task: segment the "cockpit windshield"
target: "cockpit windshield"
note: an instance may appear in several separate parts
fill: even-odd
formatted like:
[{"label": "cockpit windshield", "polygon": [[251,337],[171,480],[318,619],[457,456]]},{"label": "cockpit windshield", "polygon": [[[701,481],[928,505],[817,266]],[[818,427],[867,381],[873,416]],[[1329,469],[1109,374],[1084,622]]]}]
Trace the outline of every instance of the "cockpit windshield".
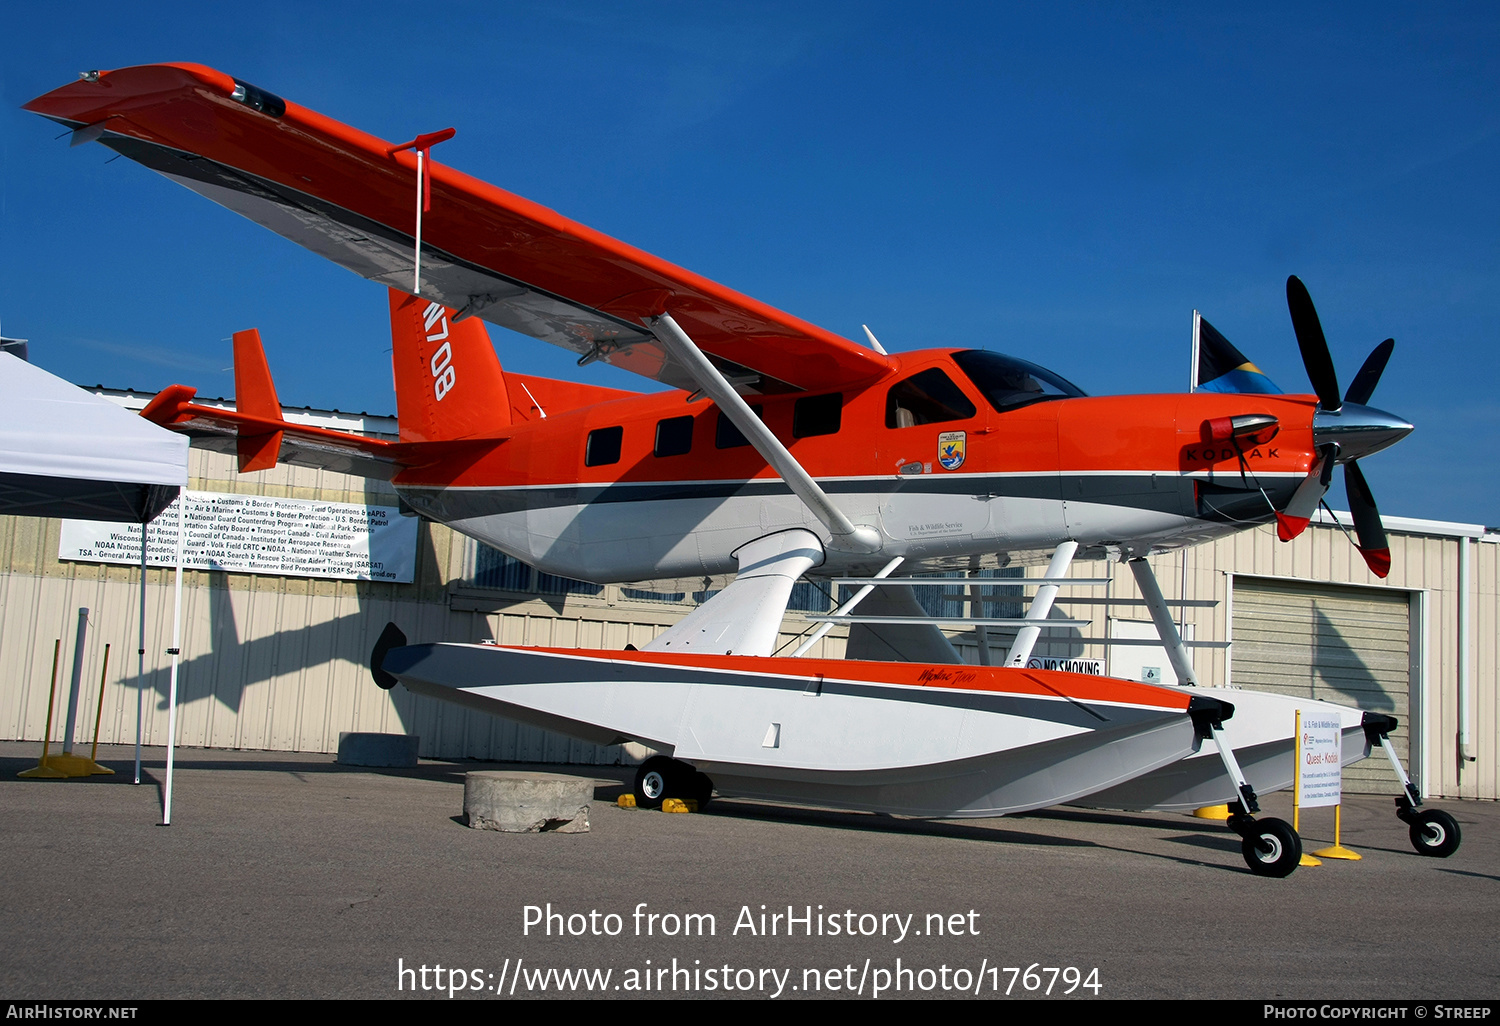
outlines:
[{"label": "cockpit windshield", "polygon": [[1027,361],[995,352],[980,350],[954,352],[953,360],[979,389],[998,413],[1045,400],[1086,396],[1081,389],[1056,374]]}]

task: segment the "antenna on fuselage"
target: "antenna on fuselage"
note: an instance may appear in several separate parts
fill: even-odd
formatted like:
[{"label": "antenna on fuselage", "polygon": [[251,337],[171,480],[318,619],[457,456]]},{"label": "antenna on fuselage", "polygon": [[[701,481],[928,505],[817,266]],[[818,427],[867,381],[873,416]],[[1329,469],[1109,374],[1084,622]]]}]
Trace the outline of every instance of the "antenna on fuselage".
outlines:
[{"label": "antenna on fuselage", "polygon": [[868,326],[862,324],[862,327],[873,349],[882,356],[889,355],[881,344]]},{"label": "antenna on fuselage", "polygon": [[546,419],[547,415],[543,407],[537,401],[529,389],[524,382],[518,381],[531,403],[539,413],[541,419]]}]

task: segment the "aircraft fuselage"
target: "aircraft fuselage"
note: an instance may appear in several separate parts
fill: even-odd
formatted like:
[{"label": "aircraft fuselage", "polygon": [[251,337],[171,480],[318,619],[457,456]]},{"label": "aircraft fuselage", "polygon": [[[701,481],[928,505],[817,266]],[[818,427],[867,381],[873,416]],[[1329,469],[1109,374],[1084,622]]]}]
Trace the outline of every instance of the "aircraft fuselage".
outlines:
[{"label": "aircraft fuselage", "polygon": [[[979,556],[1022,562],[1071,539],[1086,549],[1116,546],[1131,554],[1205,541],[1272,518],[1316,462],[1312,422],[1317,400],[1310,396],[1191,394],[1048,398],[1001,411],[955,362],[953,349],[900,354],[896,369],[862,387],[837,393],[746,396],[766,424],[855,523],[877,528],[883,543],[878,553],[857,555],[828,548],[827,571],[878,566],[897,554],[926,567],[966,565]],[[414,509],[550,573],[602,583],[734,572],[733,549],[762,534],[804,527],[829,540],[825,530],[713,404],[673,391],[624,398],[514,421],[505,439],[482,451],[403,471],[394,482]],[[1210,421],[1253,414],[1275,416],[1280,430],[1263,443],[1212,440]],[[913,378],[931,382],[934,370],[957,390],[945,403],[911,399]]]}]

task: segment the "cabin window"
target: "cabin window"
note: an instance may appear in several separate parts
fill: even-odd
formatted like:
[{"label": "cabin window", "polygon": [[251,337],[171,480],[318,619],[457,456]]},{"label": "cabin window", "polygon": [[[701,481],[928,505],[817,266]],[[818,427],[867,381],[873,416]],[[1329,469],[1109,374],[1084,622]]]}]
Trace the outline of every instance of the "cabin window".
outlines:
[{"label": "cabin window", "polygon": [[826,395],[806,397],[797,400],[794,407],[793,424],[793,438],[799,438],[837,433],[841,425],[842,393],[835,393]]},{"label": "cabin window", "polygon": [[989,351],[970,350],[953,353],[953,358],[959,367],[971,380],[998,413],[1043,401],[1084,396],[1084,392],[1075,385],[1056,374],[1028,361]]},{"label": "cabin window", "polygon": [[976,408],[964,393],[940,368],[932,367],[900,382],[890,389],[887,396],[885,420],[886,428],[900,428],[918,425],[968,419],[975,415]]},{"label": "cabin window", "polygon": [[657,423],[654,450],[654,456],[665,457],[685,454],[691,451],[694,419],[692,416],[682,416],[662,420]]},{"label": "cabin window", "polygon": [[[720,411],[717,418],[715,444],[717,449],[725,449],[745,446],[750,444],[748,440],[724,413]],[[757,417],[764,421],[763,405],[754,403],[750,408]]]},{"label": "cabin window", "polygon": [[590,432],[587,439],[584,464],[591,467],[614,464],[620,461],[623,432],[622,425],[594,430]]}]

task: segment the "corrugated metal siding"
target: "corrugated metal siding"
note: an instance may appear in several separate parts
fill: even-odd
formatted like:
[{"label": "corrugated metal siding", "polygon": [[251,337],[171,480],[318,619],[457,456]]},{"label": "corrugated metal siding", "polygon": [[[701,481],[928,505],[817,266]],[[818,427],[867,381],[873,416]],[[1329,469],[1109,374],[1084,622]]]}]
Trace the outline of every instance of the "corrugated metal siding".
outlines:
[{"label": "corrugated metal siding", "polygon": [[[1355,589],[1291,582],[1236,578],[1234,596],[1234,672],[1236,686],[1328,701],[1396,715],[1401,725],[1391,736],[1399,757],[1408,762],[1410,711],[1410,601],[1407,593],[1372,589]],[[1384,761],[1372,758],[1345,769],[1343,786],[1346,793],[1397,793],[1400,789]]]},{"label": "corrugated metal siding", "polygon": [[1500,704],[1497,700],[1497,668],[1500,664],[1500,623],[1500,544],[1480,543],[1471,546],[1471,622],[1470,633],[1472,652],[1471,675],[1475,701],[1471,715],[1476,761],[1459,766],[1456,759],[1448,761],[1456,780],[1455,792],[1467,796],[1500,797],[1500,761],[1497,757],[1496,744],[1500,736]]}]

